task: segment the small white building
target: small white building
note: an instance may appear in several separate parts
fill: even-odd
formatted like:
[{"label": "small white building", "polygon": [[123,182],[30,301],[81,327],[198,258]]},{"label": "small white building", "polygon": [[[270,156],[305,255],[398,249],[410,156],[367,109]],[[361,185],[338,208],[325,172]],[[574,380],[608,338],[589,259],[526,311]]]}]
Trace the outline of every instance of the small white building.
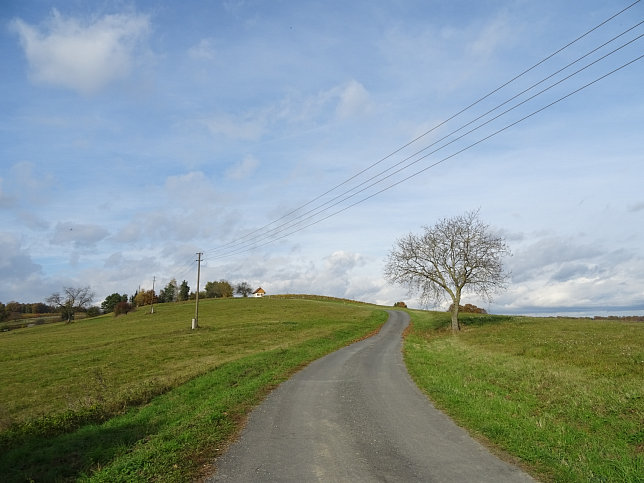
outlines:
[{"label": "small white building", "polygon": [[267,294],[266,293],[265,290],[260,287],[251,294],[255,297],[262,297]]}]

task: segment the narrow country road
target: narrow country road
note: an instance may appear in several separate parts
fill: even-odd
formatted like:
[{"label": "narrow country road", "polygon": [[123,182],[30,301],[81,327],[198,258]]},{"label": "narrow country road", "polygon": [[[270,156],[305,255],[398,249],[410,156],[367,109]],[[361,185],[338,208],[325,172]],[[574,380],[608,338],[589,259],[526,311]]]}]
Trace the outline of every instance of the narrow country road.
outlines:
[{"label": "narrow country road", "polygon": [[264,481],[308,482],[312,481],[347,482],[389,481],[394,482],[510,482],[533,481],[527,474],[495,457],[443,414],[436,410],[410,379],[403,362],[401,350],[402,332],[409,322],[408,313],[390,310],[388,320],[378,335],[354,344],[316,361],[277,388],[264,402],[253,411],[241,436],[215,463],[217,472],[206,481],[260,482]]}]

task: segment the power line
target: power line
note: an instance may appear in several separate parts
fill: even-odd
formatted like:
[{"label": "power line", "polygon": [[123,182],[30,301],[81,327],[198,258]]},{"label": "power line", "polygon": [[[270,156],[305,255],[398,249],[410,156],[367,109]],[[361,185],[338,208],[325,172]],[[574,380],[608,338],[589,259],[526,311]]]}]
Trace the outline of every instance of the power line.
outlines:
[{"label": "power line", "polygon": [[[229,248],[214,258],[222,258],[230,254],[237,253],[262,241],[274,237],[279,234],[305,222],[310,219],[386,180],[421,161],[470,134],[553,88],[617,52],[627,46],[640,39],[644,34],[639,35],[582,67],[506,110],[426,154],[385,176],[380,179],[378,178],[389,171],[420,154],[491,113],[563,71],[628,32],[640,25],[644,22],[639,23],[576,59],[554,73],[533,84],[519,93],[458,128],[408,157],[348,190],[300,215],[294,219],[281,224],[262,234],[251,237],[246,242],[239,242],[235,245],[229,244]],[[356,191],[359,188],[374,180],[378,180],[361,189]],[[216,249],[221,251],[223,247]]]},{"label": "power line", "polygon": [[[246,252],[267,245],[322,222],[372,198],[429,170],[501,133],[547,109],[596,83],[626,67],[644,58],[644,54],[603,75],[548,104],[490,134],[416,172],[378,191],[367,196],[324,217],[287,233],[279,237],[270,240],[262,244],[251,247],[241,249],[218,257],[214,257],[214,259],[224,258],[232,255]],[[426,158],[429,154],[422,157],[421,159]]]},{"label": "power line", "polygon": [[[433,154],[456,141],[477,130],[483,126],[496,119],[537,96],[563,81],[559,81],[545,89],[539,93],[507,110],[455,139],[433,151],[430,152],[383,178],[352,194],[347,196],[336,202],[331,204],[328,208],[323,209],[319,209],[308,216],[288,224],[284,224],[285,228],[278,230],[273,230],[273,232],[257,238],[255,242],[249,242],[241,245],[226,253],[214,257],[214,259],[220,259],[235,254],[240,253],[269,244],[320,222],[359,203],[352,204],[317,221],[298,228],[293,227],[301,224],[355,196],[384,181],[399,173]],[[491,137],[487,136],[481,140],[451,155],[411,176],[412,177],[451,158]],[[373,194],[362,200],[363,201],[383,192],[401,182],[408,180],[410,177],[407,178]],[[494,135],[498,134],[517,123],[513,123],[492,134]],[[293,228],[285,236],[276,237],[274,236]],[[271,238],[268,242],[258,245],[261,240]],[[548,107],[568,97],[568,95],[547,106]],[[543,110],[541,109],[522,119],[523,120]],[[602,77],[582,87],[584,88],[601,79]],[[622,66],[618,70],[639,59],[639,58]],[[573,93],[578,91],[576,89]]]},{"label": "power line", "polygon": [[189,272],[190,273],[193,269],[193,267],[197,261],[193,260],[191,262],[185,265],[181,272],[175,277],[178,282],[181,278],[181,280],[185,280],[185,278]]},{"label": "power line", "polygon": [[[546,62],[625,12],[626,12],[641,1],[637,0],[590,29],[573,40],[525,70],[500,86],[486,94],[448,118],[433,127],[394,151],[368,166],[354,175],[304,204],[294,209],[282,216],[242,236],[208,251],[210,253],[215,253],[219,251],[224,251],[231,246],[233,248],[249,238],[252,240],[265,237],[267,235],[251,236],[263,231],[272,225],[288,218],[302,209],[312,204],[341,187],[347,184],[361,175],[397,154],[439,128],[480,103]],[[630,29],[631,30],[642,23],[641,22]],[[624,35],[628,30],[620,34]],[[595,49],[596,50],[604,46],[603,45]],[[295,218],[296,221],[300,216]]]}]

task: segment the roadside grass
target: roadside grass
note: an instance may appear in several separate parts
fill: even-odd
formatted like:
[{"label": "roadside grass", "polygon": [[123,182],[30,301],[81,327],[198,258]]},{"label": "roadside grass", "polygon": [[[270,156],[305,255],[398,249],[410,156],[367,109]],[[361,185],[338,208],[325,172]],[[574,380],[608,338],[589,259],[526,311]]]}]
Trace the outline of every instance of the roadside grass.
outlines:
[{"label": "roadside grass", "polygon": [[144,308],[120,318],[108,316],[69,325],[35,327],[0,335],[2,370],[0,374],[1,399],[6,425],[0,436],[0,471],[5,481],[81,480],[102,481],[185,481],[195,477],[236,430],[243,415],[273,387],[303,365],[376,330],[386,319],[386,312],[373,306],[304,300],[278,300],[260,299],[207,300],[200,304],[200,330],[189,330],[193,304],[170,304],[155,306],[155,315]]},{"label": "roadside grass", "polygon": [[605,481],[644,482],[644,324],[626,322],[496,316],[464,316],[464,331],[452,336],[448,328],[449,314],[411,311],[413,326],[405,340],[405,361],[414,380],[427,393],[434,403],[472,433],[520,459],[532,475],[545,481]]}]

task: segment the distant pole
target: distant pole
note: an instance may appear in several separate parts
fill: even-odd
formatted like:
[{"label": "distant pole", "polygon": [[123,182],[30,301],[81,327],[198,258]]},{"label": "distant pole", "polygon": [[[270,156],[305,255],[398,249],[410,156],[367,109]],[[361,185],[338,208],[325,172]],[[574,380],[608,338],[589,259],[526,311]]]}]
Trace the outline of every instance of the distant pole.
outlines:
[{"label": "distant pole", "polygon": [[151,314],[154,314],[154,296],[155,278],[156,278],[154,275],[153,279],[153,283],[151,303]]},{"label": "distant pole", "polygon": [[198,318],[199,296],[200,273],[200,267],[202,252],[197,252],[198,258],[197,260],[198,264],[197,285],[196,292],[196,302],[195,317],[192,322],[192,329],[194,329],[198,328]]}]

